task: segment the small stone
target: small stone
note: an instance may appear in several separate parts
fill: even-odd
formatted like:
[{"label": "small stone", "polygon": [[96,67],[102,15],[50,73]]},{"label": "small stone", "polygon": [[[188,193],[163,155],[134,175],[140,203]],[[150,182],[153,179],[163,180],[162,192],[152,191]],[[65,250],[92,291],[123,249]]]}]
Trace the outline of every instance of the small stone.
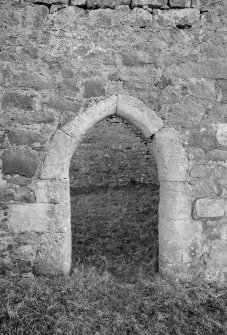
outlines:
[{"label": "small stone", "polygon": [[16,192],[15,196],[15,200],[21,202],[34,203],[35,201],[35,197],[33,193],[30,188],[23,186],[25,187],[19,187],[19,188]]},{"label": "small stone", "polygon": [[17,262],[18,266],[20,270],[20,271],[25,272],[30,272],[32,268],[32,264],[30,260],[18,259]]},{"label": "small stone", "polygon": [[22,276],[23,279],[32,280],[36,279],[35,278],[34,274],[31,272],[26,272],[28,273],[23,273]]},{"label": "small stone", "polygon": [[172,7],[177,8],[190,8],[191,6],[191,0],[170,0],[170,9],[171,7],[174,8]]},{"label": "small stone", "polygon": [[0,243],[0,252],[6,251],[7,249],[7,243],[1,242]]},{"label": "small stone", "polygon": [[[43,4],[63,4],[67,5],[68,4],[68,0],[42,0],[41,4],[42,3]],[[28,2],[35,3],[40,3],[40,1],[41,0],[28,0]]]},{"label": "small stone", "polygon": [[224,203],[224,199],[216,199],[204,198],[202,199],[198,199],[196,202],[195,207],[196,213],[198,217],[220,217],[224,216],[224,207],[225,209]]},{"label": "small stone", "polygon": [[227,124],[224,124],[220,123],[218,124],[217,125],[217,139],[219,143],[220,144],[224,146],[227,146]]},{"label": "small stone", "polygon": [[84,0],[71,0],[71,1],[70,5],[77,6],[86,6],[86,2],[88,1]]},{"label": "small stone", "polygon": [[217,150],[213,150],[207,153],[207,158],[208,160],[219,161],[227,161],[227,151],[221,150],[215,149]]},{"label": "small stone", "polygon": [[223,80],[220,85],[221,91],[221,101],[223,102],[227,102],[227,80]]},{"label": "small stone", "polygon": [[156,8],[166,7],[167,5],[167,0],[132,0],[131,8],[136,7],[140,7],[147,6],[151,7]]},{"label": "small stone", "polygon": [[10,229],[7,223],[5,222],[0,222],[0,230],[6,231],[6,232],[10,230]]},{"label": "small stone", "polygon": [[131,1],[129,0],[87,0],[87,8],[110,8],[114,9],[117,5],[130,5]]},{"label": "small stone", "polygon": [[197,165],[193,166],[193,167],[191,171],[191,176],[195,178],[204,178],[208,176],[212,173],[214,169],[211,167],[204,165]]}]

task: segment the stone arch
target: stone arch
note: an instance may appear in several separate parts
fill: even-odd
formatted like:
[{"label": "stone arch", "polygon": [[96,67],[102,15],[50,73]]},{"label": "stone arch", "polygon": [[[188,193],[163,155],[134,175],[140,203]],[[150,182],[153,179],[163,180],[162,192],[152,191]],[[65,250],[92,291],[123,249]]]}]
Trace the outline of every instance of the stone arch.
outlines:
[{"label": "stone arch", "polygon": [[163,122],[155,113],[136,98],[126,95],[114,95],[93,105],[86,110],[81,112],[71,121],[56,132],[52,139],[38,177],[34,182],[34,188],[36,196],[36,204],[34,204],[33,216],[37,215],[41,217],[42,223],[48,233],[49,244],[44,243],[40,246],[38,259],[36,261],[36,271],[40,273],[69,273],[71,266],[71,233],[69,179],[69,167],[71,158],[75,150],[85,133],[94,125],[108,116],[117,115],[127,120],[140,130],[148,138],[153,135],[152,148],[157,162],[160,185],[159,222],[159,255],[160,259],[159,264],[160,271],[164,274],[175,277],[179,276],[179,272],[185,272],[185,265],[188,261],[188,247],[193,237],[191,226],[191,213],[190,192],[186,182],[187,176],[187,158],[176,130],[171,128],[163,128]]}]

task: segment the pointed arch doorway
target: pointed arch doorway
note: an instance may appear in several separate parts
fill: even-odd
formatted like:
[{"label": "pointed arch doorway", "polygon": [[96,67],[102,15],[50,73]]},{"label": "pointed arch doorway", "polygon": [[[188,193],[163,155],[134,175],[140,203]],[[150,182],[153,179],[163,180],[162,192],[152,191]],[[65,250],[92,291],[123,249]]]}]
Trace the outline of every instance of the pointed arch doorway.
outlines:
[{"label": "pointed arch doorway", "polygon": [[152,146],[158,169],[158,175],[160,186],[159,215],[159,271],[166,276],[179,277],[187,272],[187,264],[189,260],[189,247],[193,238],[193,230],[192,225],[190,191],[186,183],[188,162],[185,152],[176,130],[172,128],[165,128],[161,119],[141,101],[128,95],[114,95],[93,105],[84,111],[80,112],[75,118],[61,128],[57,130],[52,139],[42,166],[39,177],[35,183],[35,188],[37,203],[52,204],[51,210],[47,211],[48,219],[48,243],[43,243],[39,249],[39,256],[36,262],[36,272],[46,274],[69,273],[71,268],[71,230],[69,176],[69,169],[71,158],[86,132],[98,122],[112,115],[116,115],[126,120],[141,131],[145,137],[149,138],[153,135]]}]

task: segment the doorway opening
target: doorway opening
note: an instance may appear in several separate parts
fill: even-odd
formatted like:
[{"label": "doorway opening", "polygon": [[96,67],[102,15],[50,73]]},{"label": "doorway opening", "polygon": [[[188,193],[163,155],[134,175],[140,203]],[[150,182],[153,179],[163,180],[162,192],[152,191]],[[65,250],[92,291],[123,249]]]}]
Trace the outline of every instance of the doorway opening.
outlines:
[{"label": "doorway opening", "polygon": [[[118,94],[92,104],[86,110],[82,109],[73,119],[56,131],[51,141],[39,171],[34,185],[37,203],[35,207],[36,212],[42,213],[40,222],[41,228],[48,233],[49,243],[40,245],[39,258],[36,262],[39,273],[60,273],[69,274],[71,267],[72,240],[71,224],[69,168],[72,156],[79,152],[78,147],[96,124],[107,118],[119,117],[128,122],[141,132],[145,138],[152,139],[151,145],[158,168],[158,178],[160,185],[158,219],[159,261],[158,265],[159,271],[163,276],[177,279],[182,278],[188,278],[188,265],[191,260],[191,248],[196,238],[197,227],[194,223],[191,214],[192,205],[191,188],[188,182],[188,173],[189,165],[187,155],[180,137],[176,129],[163,126],[162,120],[149,108],[141,101],[134,97]],[[131,185],[136,185],[138,181],[133,177],[130,181]],[[120,203],[122,205],[126,202],[123,197]],[[100,163],[104,163],[104,157],[99,159]],[[120,211],[115,210],[115,215]],[[81,176],[77,175],[79,181]]]},{"label": "doorway opening", "polygon": [[119,280],[134,282],[138,276],[153,276],[158,270],[158,219],[159,185],[157,165],[151,149],[151,139],[145,138],[141,132],[126,121],[114,115],[102,120],[91,128],[82,139],[72,157],[70,167],[71,218],[72,240],[72,269],[79,264],[84,266],[93,267],[100,272],[107,271]]}]

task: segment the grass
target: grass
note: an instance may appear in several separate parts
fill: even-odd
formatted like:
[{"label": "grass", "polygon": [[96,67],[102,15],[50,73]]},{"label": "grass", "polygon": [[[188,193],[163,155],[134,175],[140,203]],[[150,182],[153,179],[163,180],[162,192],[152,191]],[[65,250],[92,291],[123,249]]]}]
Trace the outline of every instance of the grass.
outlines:
[{"label": "grass", "polygon": [[60,277],[36,277],[31,273],[20,275],[10,275],[0,278],[0,335],[115,335],[227,335],[227,286],[222,286],[214,283],[208,284],[198,284],[188,283],[173,285],[162,279],[157,273],[157,213],[158,197],[157,193],[153,193],[149,186],[138,186],[133,188],[129,187],[125,188],[100,190],[95,193],[74,194],[72,198],[73,260],[73,270],[70,276]]},{"label": "grass", "polygon": [[85,268],[81,267],[76,268],[72,276],[55,278],[23,276],[0,278],[0,292],[1,296],[0,311],[0,334],[9,335],[19,334],[34,335],[38,334],[97,335],[111,335],[115,334],[120,335],[165,335],[219,335],[226,334],[225,329],[227,302],[227,287],[219,287],[212,285],[195,286],[187,284],[173,287],[158,276],[151,282],[142,278],[133,284],[120,284],[109,273],[104,271],[101,275],[93,267]]},{"label": "grass", "polygon": [[152,276],[157,272],[158,250],[158,191],[154,192],[151,185],[138,185],[136,186],[127,186],[119,188],[101,188],[95,192],[74,195],[71,200],[72,214],[73,265],[74,266],[78,263],[94,265],[99,271],[107,270],[121,281],[134,282],[141,271],[148,276]]}]

